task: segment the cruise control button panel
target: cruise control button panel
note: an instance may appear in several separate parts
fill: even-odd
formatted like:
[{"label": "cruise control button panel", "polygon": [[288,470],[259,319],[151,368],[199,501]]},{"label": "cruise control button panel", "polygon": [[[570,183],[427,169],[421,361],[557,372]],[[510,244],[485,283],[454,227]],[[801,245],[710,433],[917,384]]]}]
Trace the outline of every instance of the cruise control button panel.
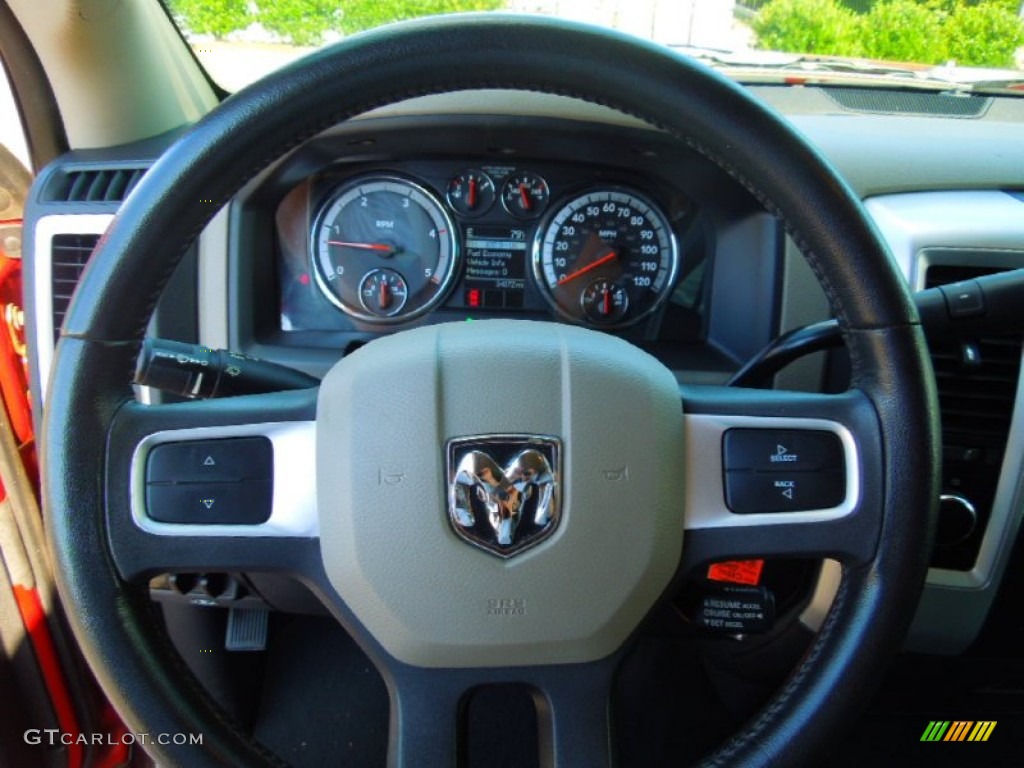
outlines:
[{"label": "cruise control button panel", "polygon": [[724,489],[727,506],[732,512],[742,514],[791,512],[833,508],[841,504],[846,497],[846,463],[842,443],[834,433],[821,430],[761,429],[727,429],[723,438]]},{"label": "cruise control button panel", "polygon": [[148,516],[154,521],[179,524],[259,524],[267,521],[271,515],[273,499],[273,449],[270,440],[264,437],[246,437],[165,443],[155,446],[149,453],[146,464],[146,506]]}]

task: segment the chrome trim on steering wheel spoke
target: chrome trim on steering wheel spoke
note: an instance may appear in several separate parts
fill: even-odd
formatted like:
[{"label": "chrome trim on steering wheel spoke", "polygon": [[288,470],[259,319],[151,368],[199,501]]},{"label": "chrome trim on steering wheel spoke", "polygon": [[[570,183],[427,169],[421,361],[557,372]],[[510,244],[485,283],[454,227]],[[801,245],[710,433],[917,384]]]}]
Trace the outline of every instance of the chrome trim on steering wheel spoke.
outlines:
[{"label": "chrome trim on steering wheel spoke", "polygon": [[[815,419],[686,414],[684,418],[686,430],[686,530],[700,529],[824,522],[845,517],[857,509],[861,493],[861,470],[858,448],[852,433],[840,423],[822,419]],[[726,504],[723,486],[722,442],[724,433],[731,428],[754,428],[780,430],[814,430],[831,432],[841,440],[845,457],[846,495],[842,503],[832,508],[805,511],[738,514],[731,512]]]}]

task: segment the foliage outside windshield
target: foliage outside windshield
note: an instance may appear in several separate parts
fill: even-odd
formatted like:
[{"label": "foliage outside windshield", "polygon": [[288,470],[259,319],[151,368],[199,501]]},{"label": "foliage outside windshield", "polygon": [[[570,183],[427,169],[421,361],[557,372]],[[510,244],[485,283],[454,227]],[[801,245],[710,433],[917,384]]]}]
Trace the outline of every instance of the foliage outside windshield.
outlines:
[{"label": "foliage outside windshield", "polygon": [[693,0],[164,0],[210,74],[228,90],[237,90],[265,73],[319,46],[392,21],[459,11],[498,11],[535,13],[599,24],[675,47],[702,48],[731,53],[776,51],[931,66],[1024,69],[1024,0]]}]

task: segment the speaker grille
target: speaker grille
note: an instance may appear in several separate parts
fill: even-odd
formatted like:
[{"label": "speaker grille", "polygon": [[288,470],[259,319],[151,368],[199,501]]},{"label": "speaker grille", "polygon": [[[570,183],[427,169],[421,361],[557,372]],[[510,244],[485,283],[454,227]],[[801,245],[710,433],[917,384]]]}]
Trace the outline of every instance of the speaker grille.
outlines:
[{"label": "speaker grille", "polygon": [[968,119],[979,118],[986,113],[992,102],[992,98],[967,95],[952,95],[946,92],[912,91],[892,89],[865,88],[842,86],[830,86],[821,89],[837,104],[847,110],[864,113],[877,114],[911,115]]}]

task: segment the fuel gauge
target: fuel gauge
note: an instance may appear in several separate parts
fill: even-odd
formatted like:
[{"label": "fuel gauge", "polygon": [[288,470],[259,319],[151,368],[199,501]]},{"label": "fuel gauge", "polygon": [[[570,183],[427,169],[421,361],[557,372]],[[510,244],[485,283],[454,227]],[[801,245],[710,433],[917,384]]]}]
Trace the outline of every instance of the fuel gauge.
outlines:
[{"label": "fuel gauge", "polygon": [[474,217],[485,213],[494,203],[496,196],[494,182],[484,171],[476,169],[468,169],[454,176],[449,182],[447,190],[447,200],[455,212],[465,217]]},{"label": "fuel gauge", "polygon": [[504,184],[502,194],[502,203],[508,213],[518,219],[528,219],[533,218],[541,214],[548,203],[549,195],[548,187],[544,179],[535,173],[525,172],[520,172],[511,176]]}]

